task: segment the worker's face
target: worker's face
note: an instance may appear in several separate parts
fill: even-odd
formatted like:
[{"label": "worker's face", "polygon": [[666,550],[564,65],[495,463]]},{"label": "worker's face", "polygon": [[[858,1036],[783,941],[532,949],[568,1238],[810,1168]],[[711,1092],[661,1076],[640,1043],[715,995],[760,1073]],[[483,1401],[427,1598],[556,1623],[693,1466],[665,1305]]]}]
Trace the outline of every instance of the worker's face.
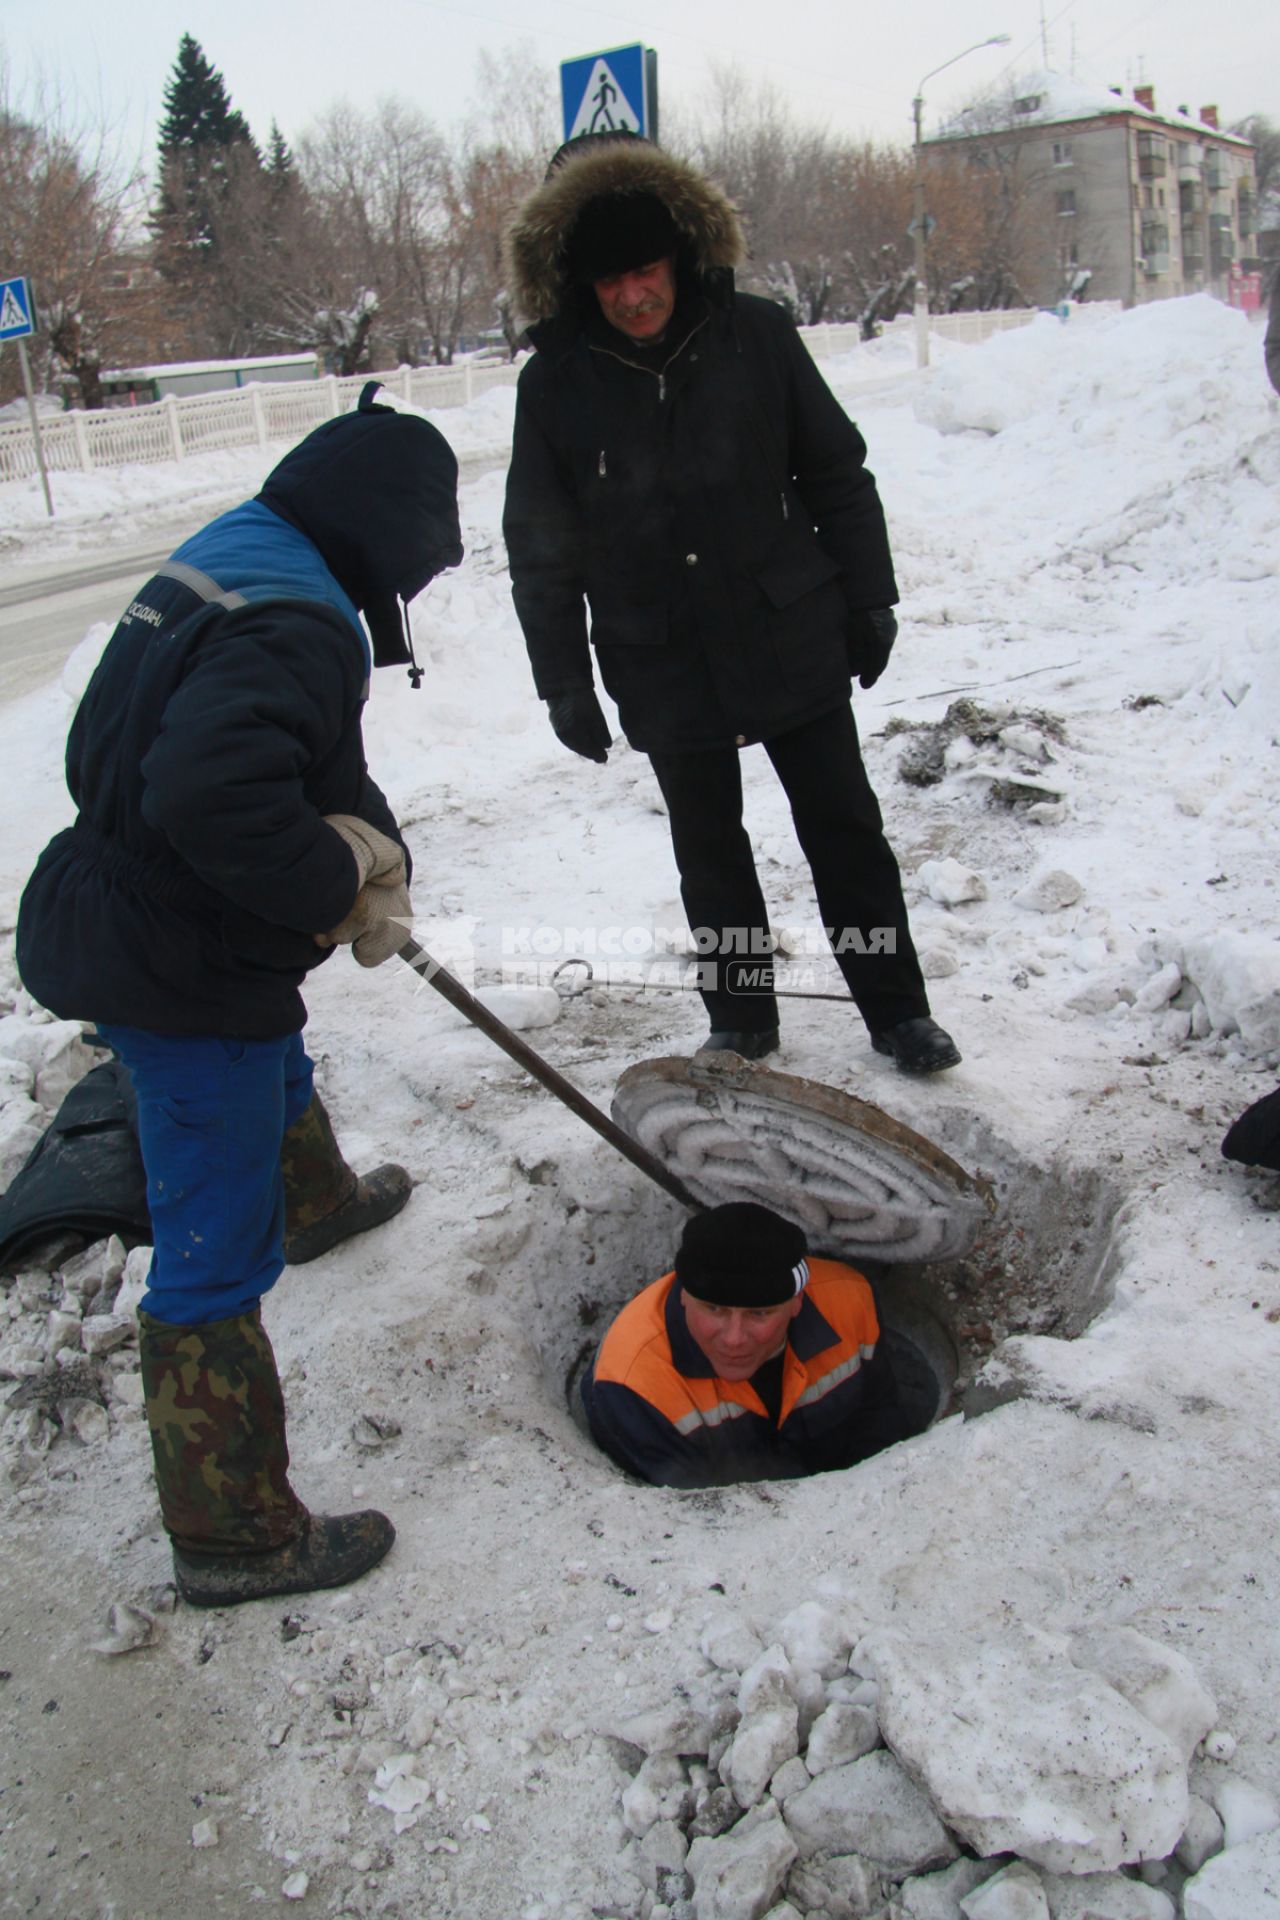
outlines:
[{"label": "worker's face", "polygon": [[732,1382],[748,1379],[758,1368],[781,1351],[786,1341],[790,1322],[800,1310],[802,1295],[782,1305],[763,1308],[724,1307],[700,1300],[682,1288],[682,1303],[689,1332],[712,1364],[718,1377]]},{"label": "worker's face", "polygon": [[594,291],[605,319],[616,329],[637,342],[655,341],[664,333],[674,310],[676,296],[674,258],[668,257],[639,268],[606,276],[593,282]]}]

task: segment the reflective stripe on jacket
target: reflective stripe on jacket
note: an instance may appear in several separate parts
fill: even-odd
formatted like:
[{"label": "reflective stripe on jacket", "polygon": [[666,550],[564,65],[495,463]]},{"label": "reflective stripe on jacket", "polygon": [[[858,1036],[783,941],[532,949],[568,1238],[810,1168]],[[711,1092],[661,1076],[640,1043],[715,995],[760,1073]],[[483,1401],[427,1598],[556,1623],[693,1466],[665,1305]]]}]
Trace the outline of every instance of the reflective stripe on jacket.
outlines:
[{"label": "reflective stripe on jacket", "polygon": [[780,1411],[775,1423],[750,1381],[722,1381],[689,1331],[674,1274],[664,1275],[627,1304],[615,1320],[581,1386],[593,1436],[618,1464],[654,1484],[689,1487],[771,1478],[789,1478],[846,1467],[905,1436],[889,1355],[883,1350],[871,1287],[861,1273],[836,1261],[814,1259],[800,1311],[791,1323],[784,1358]]}]

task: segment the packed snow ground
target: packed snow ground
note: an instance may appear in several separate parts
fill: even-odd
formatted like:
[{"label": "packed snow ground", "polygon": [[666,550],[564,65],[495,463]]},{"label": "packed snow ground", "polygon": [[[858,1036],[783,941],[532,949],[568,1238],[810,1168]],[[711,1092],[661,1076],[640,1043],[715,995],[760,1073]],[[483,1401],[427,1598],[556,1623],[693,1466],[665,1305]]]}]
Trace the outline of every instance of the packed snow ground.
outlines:
[{"label": "packed snow ground", "polygon": [[[964,1065],[935,1082],[903,1081],[838,1005],[789,1001],[780,1066],[871,1099],[995,1182],[1002,1204],[990,1275],[951,1276],[939,1296],[959,1334],[976,1410],[844,1475],[698,1495],[635,1488],[596,1455],[566,1410],[564,1378],[616,1302],[669,1266],[680,1212],[398,965],[364,976],[342,954],[313,979],[309,1044],[349,1158],[408,1164],[419,1190],[395,1224],[281,1280],[265,1306],[286,1386],[297,1485],[317,1508],[383,1505],[400,1531],[385,1567],[343,1594],[116,1628],[150,1643],[113,1659],[99,1652],[112,1602],[148,1609],[168,1576],[128,1343],[113,1352],[110,1412],[53,1438],[24,1410],[6,1424],[0,1663],[6,1753],[4,1912],[167,1920],[301,1900],[313,1913],[544,1920],[689,1912],[679,1869],[693,1801],[730,1784],[746,1806],[791,1700],[796,1744],[753,1806],[735,1881],[695,1843],[698,1920],[767,1912],[881,1913],[885,1882],[822,1879],[822,1817],[794,1809],[836,1768],[898,1765],[813,1732],[815,1714],[874,1707],[911,1790],[963,1837],[982,1766],[1000,1756],[989,1814],[1013,1818],[1059,1739],[1069,1662],[1134,1682],[1134,1629],[1164,1652],[1199,1837],[1179,1868],[1108,1891],[1117,1914],[1256,1920],[1275,1912],[1276,1747],[1280,1285],[1276,1182],[1219,1160],[1225,1124],[1278,1077],[1280,982],[1272,827],[1280,701],[1280,408],[1264,381],[1259,328],[1202,297],[1067,327],[1047,318],[977,349],[944,347],[922,377],[895,340],[824,369],[867,437],[896,545],[904,627],[889,673],[856,707],[940,1016],[962,1044]],[[483,988],[546,971],[595,939],[597,984],[531,1037],[603,1106],[625,1065],[696,1046],[704,1024],[694,996],[639,988],[646,935],[681,924],[665,826],[646,760],[618,744],[603,770],[559,750],[531,690],[506,585],[497,472],[463,488],[467,562],[415,606],[423,691],[381,674],[367,715],[368,754],[414,845],[420,937]],[[254,488],[269,459],[229,454],[179,468],[65,478],[52,530],[35,489],[0,489],[0,552],[25,564],[203,514]],[[30,860],[70,810],[59,780],[65,726],[106,632],[95,629],[56,684],[1,713],[0,913],[9,929]],[[1061,1890],[1062,1847],[1099,1868],[1172,1847],[1168,1753],[1154,1768],[1167,1830],[1090,1853],[1079,1808],[1042,1794],[1049,1837],[983,1839],[1023,1856],[993,1892],[936,1879],[952,1843],[937,1843],[910,1918],[991,1920],[1085,1912]],[[22,996],[7,961],[0,1144],[12,1169],[82,1057]],[[745,756],[751,822],[771,909],[797,952],[793,987],[831,986],[786,809],[759,748]],[[34,1278],[12,1290],[0,1361],[17,1383],[49,1349],[115,1338],[75,1323],[90,1296]],[[637,1715],[670,1710],[775,1715],[726,1751],[683,1730],[644,1736],[707,1753],[701,1774],[634,1779]],[[1184,1897],[1181,1880],[1213,1820],[1225,1821],[1235,1878]],[[438,418],[459,446],[491,444],[507,395]],[[778,1640],[793,1677],[739,1679]],[[874,1859],[875,1842],[841,1831],[835,1850]],[[1153,1751],[1151,1701],[1130,1758]]]}]

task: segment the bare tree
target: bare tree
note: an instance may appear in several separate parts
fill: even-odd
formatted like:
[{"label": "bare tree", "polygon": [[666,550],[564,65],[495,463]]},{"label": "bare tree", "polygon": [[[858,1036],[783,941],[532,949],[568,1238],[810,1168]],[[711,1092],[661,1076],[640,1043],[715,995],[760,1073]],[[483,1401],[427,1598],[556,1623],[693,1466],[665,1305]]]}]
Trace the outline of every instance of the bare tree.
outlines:
[{"label": "bare tree", "polygon": [[[47,386],[60,375],[70,376],[82,406],[100,405],[103,363],[147,353],[156,341],[159,300],[141,242],[142,189],[140,171],[123,162],[110,128],[78,118],[57,90],[38,83],[26,100],[15,97],[5,69],[0,65],[0,261],[31,279],[42,327],[31,343],[39,384]],[[6,354],[0,367],[0,397],[11,398],[18,385],[16,356]]]},{"label": "bare tree", "polygon": [[1264,114],[1251,114],[1234,125],[1229,131],[1251,142],[1255,150],[1255,171],[1259,209],[1270,214],[1269,225],[1280,225],[1280,125]]},{"label": "bare tree", "polygon": [[865,337],[871,337],[880,326],[911,306],[914,290],[913,250],[908,231],[911,215],[911,166],[905,151],[868,142],[845,147],[838,155],[833,194],[841,211],[841,316],[857,320]]},{"label": "bare tree", "polygon": [[503,276],[503,236],[516,207],[542,179],[548,162],[561,141],[554,75],[539,64],[529,47],[480,54],[470,112],[463,126],[456,164],[457,215],[466,232],[472,267],[466,314],[468,330],[477,337],[498,326],[513,359],[522,335]]}]

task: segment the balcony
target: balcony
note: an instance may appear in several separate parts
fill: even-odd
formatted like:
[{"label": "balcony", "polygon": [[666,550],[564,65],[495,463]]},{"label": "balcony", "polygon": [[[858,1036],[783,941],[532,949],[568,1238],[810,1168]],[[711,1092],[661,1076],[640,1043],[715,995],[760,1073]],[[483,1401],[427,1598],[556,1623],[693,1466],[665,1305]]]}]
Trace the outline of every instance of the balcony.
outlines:
[{"label": "balcony", "polygon": [[1216,151],[1210,151],[1206,156],[1204,171],[1205,186],[1212,192],[1220,191],[1228,184],[1225,163],[1221,154]]},{"label": "balcony", "polygon": [[1168,170],[1168,163],[1164,154],[1146,153],[1140,152],[1138,158],[1139,177],[1144,180],[1165,178]]},{"label": "balcony", "polygon": [[1170,256],[1167,251],[1162,253],[1145,254],[1139,263],[1141,271],[1148,277],[1154,277],[1166,274],[1170,271]]}]

